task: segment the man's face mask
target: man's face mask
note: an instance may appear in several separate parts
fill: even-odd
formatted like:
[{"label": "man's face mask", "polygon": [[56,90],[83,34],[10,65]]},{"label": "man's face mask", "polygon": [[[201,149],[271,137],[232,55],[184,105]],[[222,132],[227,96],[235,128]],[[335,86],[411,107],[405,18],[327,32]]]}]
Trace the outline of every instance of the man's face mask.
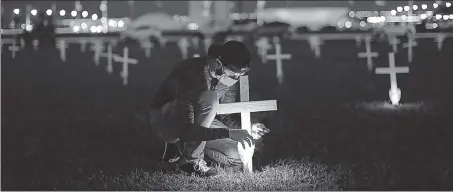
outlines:
[{"label": "man's face mask", "polygon": [[240,76],[246,75],[245,74],[245,72],[239,73],[234,72],[229,69],[225,67],[224,66],[220,61],[221,60],[217,60],[217,61],[221,66],[223,72],[222,75],[221,75],[216,78],[220,81],[219,82],[227,86],[231,86],[233,85],[239,80]]}]

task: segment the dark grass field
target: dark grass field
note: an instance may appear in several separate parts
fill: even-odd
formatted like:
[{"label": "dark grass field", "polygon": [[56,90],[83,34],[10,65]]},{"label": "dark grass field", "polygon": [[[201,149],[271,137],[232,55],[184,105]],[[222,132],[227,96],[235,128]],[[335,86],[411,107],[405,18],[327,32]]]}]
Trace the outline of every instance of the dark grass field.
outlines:
[{"label": "dark grass field", "polygon": [[[245,176],[227,169],[218,168],[222,173],[218,178],[205,179],[186,176],[176,172],[162,172],[157,162],[163,150],[163,143],[157,141],[150,131],[146,121],[147,106],[161,81],[181,57],[176,45],[171,43],[165,48],[153,49],[151,58],[144,57],[144,51],[135,46],[130,48],[132,57],[139,59],[139,66],[129,66],[130,77],[128,86],[122,86],[119,74],[122,64],[115,63],[115,73],[109,76],[105,71],[105,59],[99,67],[94,66],[92,52],[81,53],[77,44],[71,44],[67,54],[68,58],[65,63],[61,62],[56,51],[51,48],[42,48],[37,52],[23,49],[13,61],[8,51],[2,54],[2,190],[453,190],[453,124],[452,101],[453,96],[452,75],[452,41],[447,39],[441,52],[430,47],[433,42],[419,42],[412,65],[406,62],[407,56],[403,48],[396,56],[398,66],[411,66],[411,74],[398,75],[399,85],[403,92],[402,101],[404,105],[396,109],[381,107],[388,98],[389,75],[374,75],[367,71],[365,61],[355,57],[356,53],[363,50],[365,46],[355,47],[355,41],[324,42],[321,59],[315,59],[312,52],[304,42],[283,40],[283,52],[293,54],[293,59],[284,63],[285,83],[278,85],[275,78],[275,65],[271,61],[263,65],[258,58],[254,57],[255,66],[250,75],[252,100],[278,99],[278,112],[255,113],[254,118],[259,119],[271,129],[271,134],[265,136],[263,149],[255,155],[256,175]],[[374,62],[379,67],[388,66],[387,55],[388,47],[377,42],[372,45],[381,54]],[[193,53],[204,53],[198,50],[189,50]],[[117,47],[114,52],[121,53],[121,48]]]}]

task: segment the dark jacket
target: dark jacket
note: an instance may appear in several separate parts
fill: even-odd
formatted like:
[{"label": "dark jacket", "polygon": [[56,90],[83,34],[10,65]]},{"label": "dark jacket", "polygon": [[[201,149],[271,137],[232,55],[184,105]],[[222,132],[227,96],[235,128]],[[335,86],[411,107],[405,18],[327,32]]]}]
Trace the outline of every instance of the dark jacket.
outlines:
[{"label": "dark jacket", "polygon": [[[181,132],[178,136],[182,141],[205,141],[226,138],[230,137],[228,129],[212,129],[203,127],[194,123],[194,106],[202,92],[208,90],[207,83],[205,76],[204,68],[207,64],[205,58],[199,57],[201,58],[191,58],[178,63],[168,77],[160,86],[151,103],[151,110],[158,110],[166,103],[175,100],[179,102],[178,107],[180,128]],[[236,101],[236,95],[238,83],[231,87],[230,87],[220,99],[219,103],[231,103]],[[234,119],[233,119],[231,115],[218,115],[215,117],[231,129],[240,129],[240,123]]]}]

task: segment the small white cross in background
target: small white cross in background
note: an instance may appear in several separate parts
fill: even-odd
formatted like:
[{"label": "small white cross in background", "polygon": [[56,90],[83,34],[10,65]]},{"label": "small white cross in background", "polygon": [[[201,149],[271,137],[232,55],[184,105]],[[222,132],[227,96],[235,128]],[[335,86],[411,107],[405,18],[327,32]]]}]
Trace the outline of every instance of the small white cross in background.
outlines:
[{"label": "small white cross in background", "polygon": [[127,85],[128,83],[128,65],[131,64],[138,64],[138,63],[137,59],[130,59],[129,56],[129,51],[128,47],[124,47],[123,50],[123,57],[121,57],[117,55],[113,55],[113,60],[116,62],[122,62],[123,64],[123,71],[121,72],[121,76],[123,79],[123,85]]},{"label": "small white cross in background", "polygon": [[439,51],[443,50],[442,49],[443,41],[445,40],[446,36],[445,34],[438,34],[435,40],[437,43],[438,52]]},{"label": "small white cross in background", "polygon": [[199,46],[199,44],[200,38],[198,37],[192,37],[191,40],[192,40],[192,44],[194,48],[194,49],[198,50]]},{"label": "small white cross in background", "polygon": [[177,43],[182,55],[182,59],[187,59],[188,55],[189,42],[187,38],[186,37],[182,37],[184,38],[179,39],[178,43]]},{"label": "small white cross in background", "polygon": [[154,47],[151,41],[147,41],[142,44],[142,48],[146,49],[145,50],[145,56],[148,58],[152,57],[151,56],[151,49]]},{"label": "small white cross in background", "polygon": [[358,53],[358,57],[361,58],[367,58],[367,62],[368,70],[371,71],[373,66],[373,63],[372,58],[374,57],[378,57],[379,54],[376,52],[371,52],[371,45],[370,40],[371,42],[371,38],[370,36],[366,36],[365,40],[366,52],[364,52]]},{"label": "small white cross in background", "polygon": [[112,44],[108,44],[107,49],[107,53],[100,53],[100,57],[106,57],[107,59],[107,66],[106,71],[109,73],[107,74],[111,74],[113,73],[113,69],[112,60],[113,59],[112,52]]},{"label": "small white cross in background", "polygon": [[361,45],[362,41],[362,36],[356,36],[355,38],[356,42],[356,46],[359,47]]},{"label": "small white cross in background", "polygon": [[267,58],[266,58],[268,50],[272,48],[272,47],[269,43],[269,39],[266,37],[261,37],[256,41],[255,45],[257,46],[258,50],[258,55],[262,58],[262,62],[265,63],[267,60]]},{"label": "small white cross in background", "polygon": [[403,44],[403,48],[408,48],[408,62],[411,63],[412,63],[413,55],[413,46],[417,46],[418,45],[416,41],[415,40],[414,41],[415,37],[414,38],[412,34],[408,39],[408,42]]},{"label": "small white cross in background", "polygon": [[12,52],[12,58],[15,59],[16,53],[17,52],[20,50],[20,47],[16,45],[16,44],[15,40],[12,45],[7,48]]},{"label": "small white cross in background", "polygon": [[315,53],[316,58],[320,58],[321,54],[320,45],[321,47],[322,42],[319,36],[315,35],[311,35],[310,37],[309,35],[308,41],[310,45],[311,48]]},{"label": "small white cross in background", "polygon": [[[277,100],[254,101],[250,101],[249,86],[249,81],[248,76],[240,76],[240,102],[232,103],[220,104],[216,114],[224,114],[241,113],[241,121],[242,129],[247,130],[252,135],[250,113],[253,112],[274,111],[277,110]],[[243,165],[243,172],[253,173],[253,166],[252,162],[254,150],[255,145],[249,146],[247,143],[245,148],[238,142],[238,149]]]},{"label": "small white cross in background", "polygon": [[104,49],[103,42],[99,41],[96,41],[94,45],[94,46],[91,47],[91,50],[94,51],[94,59],[93,57],[96,66],[98,66],[99,65],[100,55],[103,50],[104,52]]},{"label": "small white cross in background", "polygon": [[398,51],[397,45],[402,42],[395,36],[394,35],[391,39],[390,43],[392,46],[392,48],[394,53],[397,53]]},{"label": "small white cross in background", "polygon": [[86,46],[87,40],[81,40],[80,43],[81,47],[79,48],[81,48],[81,52],[84,53],[86,49]]},{"label": "small white cross in background", "polygon": [[392,104],[396,105],[398,104],[401,97],[401,92],[398,87],[396,74],[399,73],[409,73],[409,67],[397,67],[395,66],[395,62],[394,53],[389,53],[389,67],[377,68],[376,69],[376,74],[389,74],[390,76],[390,83],[391,85],[389,93],[390,100],[392,101]]},{"label": "small white cross in background", "polygon": [[39,44],[39,40],[36,39],[35,38],[32,42],[34,50],[36,51],[38,48]]},{"label": "small white cross in background", "polygon": [[56,46],[59,50],[60,48],[60,56],[62,61],[65,62],[66,60],[66,49],[67,47],[68,49],[67,44],[65,40],[59,40]]},{"label": "small white cross in background", "polygon": [[274,40],[275,48],[275,55],[268,55],[267,54],[266,59],[272,60],[276,60],[276,74],[278,81],[279,84],[283,83],[284,78],[284,74],[283,70],[282,61],[284,59],[291,59],[291,55],[289,54],[282,54],[281,51],[281,46],[279,37],[274,37],[273,40]]},{"label": "small white cross in background", "polygon": [[211,46],[212,42],[212,38],[210,37],[205,37],[204,40],[204,45],[205,51],[207,54],[210,46]]}]

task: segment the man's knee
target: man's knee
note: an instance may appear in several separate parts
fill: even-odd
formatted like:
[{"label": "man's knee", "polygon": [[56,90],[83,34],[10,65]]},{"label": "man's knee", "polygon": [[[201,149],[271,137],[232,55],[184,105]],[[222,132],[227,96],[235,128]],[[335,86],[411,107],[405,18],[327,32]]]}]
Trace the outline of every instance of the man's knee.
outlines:
[{"label": "man's knee", "polygon": [[217,94],[213,91],[205,91],[203,92],[202,92],[198,100],[199,110],[200,113],[205,115],[211,113],[215,113],[219,105],[219,100],[218,102]]}]

